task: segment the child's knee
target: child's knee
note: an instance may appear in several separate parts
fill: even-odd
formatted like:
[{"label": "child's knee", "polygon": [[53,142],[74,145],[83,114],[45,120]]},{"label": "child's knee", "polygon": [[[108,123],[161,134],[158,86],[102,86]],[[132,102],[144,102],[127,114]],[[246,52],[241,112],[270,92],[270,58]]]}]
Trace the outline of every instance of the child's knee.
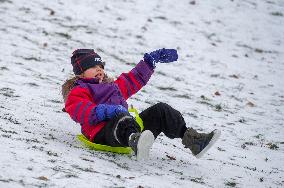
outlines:
[{"label": "child's knee", "polygon": [[158,103],[154,105],[154,106],[159,109],[171,108],[171,106],[165,103],[161,102]]}]

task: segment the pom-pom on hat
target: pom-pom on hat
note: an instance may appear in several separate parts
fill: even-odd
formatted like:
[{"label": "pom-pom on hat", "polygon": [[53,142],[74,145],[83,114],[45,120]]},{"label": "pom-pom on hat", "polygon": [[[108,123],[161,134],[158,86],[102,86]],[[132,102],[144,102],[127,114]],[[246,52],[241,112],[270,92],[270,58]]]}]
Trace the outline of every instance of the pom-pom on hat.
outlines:
[{"label": "pom-pom on hat", "polygon": [[101,65],[104,69],[105,64],[101,59],[101,57],[96,53],[95,53],[93,49],[77,49],[71,54],[73,54],[71,58],[71,63],[73,67],[73,71],[75,75],[79,75],[83,73],[86,70],[97,65]]}]

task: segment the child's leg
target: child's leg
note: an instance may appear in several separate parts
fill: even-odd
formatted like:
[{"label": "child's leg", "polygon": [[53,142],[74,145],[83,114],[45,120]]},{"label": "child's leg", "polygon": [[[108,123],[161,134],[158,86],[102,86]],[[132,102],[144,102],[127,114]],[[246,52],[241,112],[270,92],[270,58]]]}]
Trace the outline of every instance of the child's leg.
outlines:
[{"label": "child's leg", "polygon": [[142,133],[140,133],[140,127],[137,123],[132,116],[126,115],[118,115],[120,116],[114,118],[108,123],[102,129],[96,136],[94,140],[95,143],[107,145],[112,146],[128,146],[132,148],[132,149],[135,153],[137,157],[137,160],[143,160],[148,158],[150,149],[154,141],[154,137],[151,131],[145,131]]},{"label": "child's leg", "polygon": [[180,112],[174,109],[170,106],[164,103],[159,103],[151,107],[139,114],[142,119],[144,124],[145,130],[150,130],[156,138],[162,131],[168,138],[182,138],[182,142],[185,146],[191,150],[193,155],[199,158],[214,144],[221,134],[219,130],[215,130],[210,133],[199,133],[192,128],[187,128],[185,124],[186,124]]},{"label": "child's leg", "polygon": [[[128,146],[128,144],[129,136],[133,133],[135,133],[140,132],[140,128],[131,116],[123,115],[119,115],[119,116],[112,119],[105,125],[95,137],[94,139],[94,143],[106,145],[111,146]],[[119,123],[123,117],[124,121],[123,123]]]},{"label": "child's leg", "polygon": [[186,130],[187,129],[186,124],[180,112],[176,110],[167,104],[165,103],[159,103],[157,104],[152,106],[140,113],[139,115],[143,121],[144,127],[145,130],[149,130],[154,134],[155,138],[162,132],[168,137],[171,138],[182,138]]}]

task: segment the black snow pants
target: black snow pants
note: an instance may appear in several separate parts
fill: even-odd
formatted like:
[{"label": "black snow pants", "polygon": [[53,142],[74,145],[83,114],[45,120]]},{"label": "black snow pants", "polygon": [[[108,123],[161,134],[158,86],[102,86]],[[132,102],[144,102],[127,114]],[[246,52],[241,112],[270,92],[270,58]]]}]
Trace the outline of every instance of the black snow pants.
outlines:
[{"label": "black snow pants", "polygon": [[[187,128],[184,120],[180,112],[176,110],[167,104],[160,102],[148,108],[140,113],[139,115],[143,121],[144,130],[150,130],[154,134],[155,138],[162,132],[168,137],[172,139],[175,138],[182,138]],[[115,117],[108,122],[97,134],[94,139],[94,143],[107,145],[112,146],[128,146],[128,140],[129,136],[133,133],[140,132],[140,128],[133,118],[133,123],[131,123],[127,126],[120,126],[116,127],[119,117]],[[117,137],[115,138],[114,134],[115,130]],[[118,143],[117,138],[119,141]]]}]

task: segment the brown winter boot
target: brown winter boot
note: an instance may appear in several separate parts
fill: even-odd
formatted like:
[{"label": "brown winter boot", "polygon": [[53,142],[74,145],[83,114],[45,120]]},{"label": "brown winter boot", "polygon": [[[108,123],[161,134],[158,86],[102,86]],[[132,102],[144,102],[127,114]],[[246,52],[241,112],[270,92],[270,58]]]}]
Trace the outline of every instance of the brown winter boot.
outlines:
[{"label": "brown winter boot", "polygon": [[219,138],[221,133],[219,130],[215,130],[208,134],[204,133],[199,133],[195,130],[192,128],[188,128],[185,133],[182,139],[182,143],[186,146],[185,147],[190,149],[193,155],[197,158],[199,158],[203,156],[212,146],[218,139]]}]

